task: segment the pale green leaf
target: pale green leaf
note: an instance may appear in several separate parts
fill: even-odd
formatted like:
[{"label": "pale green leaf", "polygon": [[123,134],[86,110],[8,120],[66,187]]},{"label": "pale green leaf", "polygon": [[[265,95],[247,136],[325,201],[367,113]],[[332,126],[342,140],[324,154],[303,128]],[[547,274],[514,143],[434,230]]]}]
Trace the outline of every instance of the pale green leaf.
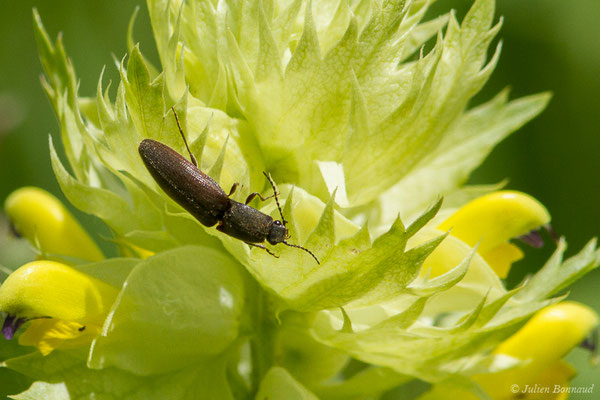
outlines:
[{"label": "pale green leaf", "polygon": [[138,264],[129,275],[123,289],[106,322],[102,333],[94,342],[89,361],[90,366],[97,368],[115,366],[142,375],[171,371],[192,364],[199,359],[217,355],[226,349],[237,336],[244,289],[243,279],[235,262],[217,251],[200,247],[183,247],[162,253]]},{"label": "pale green leaf", "polygon": [[37,400],[41,399],[54,400],[60,400],[71,399],[66,386],[64,383],[56,383],[34,382],[32,386],[26,391],[16,395],[10,396],[11,399],[18,400]]},{"label": "pale green leaf", "polygon": [[386,192],[381,198],[381,218],[379,223],[383,226],[389,225],[398,211],[408,221],[437,197],[451,193],[466,181],[470,173],[478,166],[498,142],[541,112],[549,100],[549,94],[537,95],[507,102],[508,91],[503,91],[492,100],[464,114],[450,129],[436,150],[430,153],[419,166]]},{"label": "pale green leaf", "polygon": [[[296,379],[310,389],[314,388],[321,382],[335,377],[349,360],[349,355],[342,351],[315,341],[307,330],[305,323],[298,326],[284,322],[281,328],[277,330],[277,334],[274,339],[274,355],[278,361],[278,365],[284,368]],[[286,315],[286,321],[290,316]]]},{"label": "pale green leaf", "polygon": [[8,360],[5,365],[14,370],[19,371],[37,380],[30,389],[13,398],[20,399],[48,399],[52,400],[91,399],[119,400],[125,398],[135,400],[195,400],[198,393],[204,393],[210,398],[228,400],[233,398],[226,377],[226,359],[221,357],[200,362],[183,370],[167,374],[142,377],[114,368],[107,368],[99,370],[87,368],[81,354],[70,352],[54,352],[45,357],[38,353]]},{"label": "pale green leaf", "polygon": [[524,302],[540,300],[546,298],[563,290],[577,280],[600,265],[600,250],[598,250],[595,239],[590,240],[582,250],[576,255],[564,261],[563,260],[563,254],[566,248],[566,243],[563,237],[559,242],[557,248],[552,256],[540,271],[527,280],[520,291],[515,297]]},{"label": "pale green leaf", "polygon": [[255,398],[257,400],[317,400],[317,397],[293,378],[284,368],[278,367],[273,367],[266,374],[261,383],[259,391]]},{"label": "pale green leaf", "polygon": [[367,396],[375,396],[408,382],[412,380],[412,377],[400,374],[388,368],[382,367],[369,367],[364,370],[342,381],[332,382],[327,383],[314,390],[320,399],[335,400],[363,399]]},{"label": "pale green leaf", "polygon": [[82,183],[69,175],[57,156],[52,140],[50,140],[50,146],[52,166],[58,181],[64,194],[74,206],[85,212],[99,217],[118,233],[123,234],[135,226],[142,226],[146,223],[137,219],[131,207],[123,198],[112,192],[102,188],[96,188]]}]

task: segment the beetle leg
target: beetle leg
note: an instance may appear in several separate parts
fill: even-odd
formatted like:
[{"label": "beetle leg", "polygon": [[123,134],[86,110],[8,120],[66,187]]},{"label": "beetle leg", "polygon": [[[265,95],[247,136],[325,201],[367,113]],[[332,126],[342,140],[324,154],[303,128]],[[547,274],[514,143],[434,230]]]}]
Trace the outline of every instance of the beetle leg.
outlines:
[{"label": "beetle leg", "polygon": [[228,195],[227,196],[227,197],[231,197],[236,191],[239,185],[238,181],[237,183],[236,181],[232,186]]},{"label": "beetle leg", "polygon": [[250,203],[255,197],[259,197],[261,201],[265,201],[276,196],[276,194],[267,197],[263,197],[260,193],[256,192],[252,192],[247,198],[245,202],[246,205]]},{"label": "beetle leg", "polygon": [[279,256],[275,254],[266,247],[262,245],[248,242],[244,242],[250,246],[260,248],[264,250],[272,256],[276,258],[279,258]]},{"label": "beetle leg", "polygon": [[279,212],[280,213],[283,225],[286,226],[287,222],[283,214],[279,201],[277,189],[274,182],[270,176],[266,171],[263,171],[263,174],[267,179],[271,185],[273,189],[274,194],[270,197],[275,197],[275,199]]}]

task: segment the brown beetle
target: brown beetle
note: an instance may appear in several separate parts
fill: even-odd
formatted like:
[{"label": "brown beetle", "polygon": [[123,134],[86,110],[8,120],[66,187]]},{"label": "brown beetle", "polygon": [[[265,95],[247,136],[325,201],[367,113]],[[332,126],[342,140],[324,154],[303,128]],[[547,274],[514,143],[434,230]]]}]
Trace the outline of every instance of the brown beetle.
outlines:
[{"label": "brown beetle", "polygon": [[[263,172],[273,188],[274,194],[265,198],[255,192],[250,194],[243,204],[230,198],[239,184],[234,183],[228,195],[213,179],[198,168],[197,162],[189,148],[175,110],[172,108],[181,135],[190,156],[191,162],[186,159],[174,150],[162,143],[151,139],[144,139],[140,144],[138,150],[147,169],[164,192],[205,226],[211,227],[218,223],[217,230],[245,242],[251,246],[262,248],[273,256],[278,257],[261,243],[266,241],[272,245],[280,243],[306,251],[319,263],[317,257],[309,250],[298,245],[287,243],[289,235],[280,205],[275,185],[270,176]],[[263,201],[274,197],[281,216],[281,221],[277,220],[248,205],[255,197],[259,197]]]}]

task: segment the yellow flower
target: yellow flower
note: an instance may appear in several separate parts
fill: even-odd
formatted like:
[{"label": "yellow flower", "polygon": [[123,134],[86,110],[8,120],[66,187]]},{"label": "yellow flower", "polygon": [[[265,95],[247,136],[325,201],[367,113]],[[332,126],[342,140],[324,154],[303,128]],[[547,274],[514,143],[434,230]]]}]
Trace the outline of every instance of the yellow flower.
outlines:
[{"label": "yellow flower", "polygon": [[11,339],[19,327],[25,323],[31,321],[25,332],[19,338],[19,344],[36,346],[44,355],[57,348],[66,348],[77,347],[89,343],[100,331],[105,318],[118,293],[116,288],[64,264],[53,261],[35,261],[24,265],[10,275],[0,288],[0,310],[8,314],[1,329],[5,337]]},{"label": "yellow flower", "polygon": [[105,258],[97,246],[87,233],[58,199],[49,193],[41,189],[33,187],[24,187],[15,191],[6,199],[5,206],[6,213],[19,234],[26,238],[44,254],[68,256],[91,261],[99,261]]},{"label": "yellow flower", "polygon": [[[565,301],[542,309],[516,333],[497,347],[494,352],[526,361],[525,365],[512,369],[493,374],[484,374],[474,378],[494,399],[510,399],[517,398],[536,399],[535,395],[546,394],[545,399],[562,399],[567,398],[566,393],[553,393],[556,384],[566,388],[571,378],[575,375],[575,370],[562,359],[570,350],[583,341],[588,334],[598,323],[598,315],[590,307],[571,301]],[[534,393],[548,391],[555,397],[549,397],[547,393]],[[519,392],[514,395],[512,391]]]},{"label": "yellow flower", "polygon": [[[477,251],[496,273],[501,278],[506,278],[512,263],[522,258],[523,254],[519,248],[509,242],[510,239],[525,235],[534,230],[549,223],[550,215],[543,205],[527,194],[515,191],[499,191],[478,198],[466,204],[439,225],[437,229],[444,231],[450,231],[450,235],[459,239],[470,247],[478,246]],[[450,252],[450,244],[442,244],[439,250],[434,251],[426,265],[431,277],[440,275],[457,265],[447,261],[458,257],[450,257],[446,254],[436,258],[436,252]],[[457,259],[464,258],[465,254],[461,252]],[[438,258],[443,262],[438,263],[434,261]]]},{"label": "yellow flower", "polygon": [[[575,370],[562,359],[568,352],[583,341],[589,333],[598,323],[598,315],[587,306],[571,301],[565,301],[542,309],[518,331],[498,346],[492,353],[508,356],[524,362],[516,367],[494,373],[476,375],[471,378],[494,400],[564,400],[568,398],[569,381],[575,376]],[[418,400],[459,398],[465,400],[477,400],[476,396],[462,388],[439,383]]]}]

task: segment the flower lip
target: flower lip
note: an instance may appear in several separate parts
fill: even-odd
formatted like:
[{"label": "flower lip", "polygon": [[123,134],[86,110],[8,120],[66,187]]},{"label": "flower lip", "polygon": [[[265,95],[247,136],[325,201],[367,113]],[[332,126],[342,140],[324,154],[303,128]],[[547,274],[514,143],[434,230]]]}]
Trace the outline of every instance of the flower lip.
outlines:
[{"label": "flower lip", "polygon": [[4,336],[7,340],[11,340],[14,336],[14,335],[23,324],[32,320],[41,319],[50,319],[53,317],[47,316],[34,317],[28,318],[24,317],[18,318],[17,315],[7,315],[2,328],[2,332]]},{"label": "flower lip", "polygon": [[523,235],[517,237],[518,240],[534,248],[542,248],[544,245],[544,241],[538,229],[535,229]]},{"label": "flower lip", "polygon": [[4,321],[2,328],[2,334],[7,340],[11,340],[16,332],[27,320],[26,318],[19,318],[15,315],[8,315]]},{"label": "flower lip", "polygon": [[541,235],[541,228],[543,228],[548,234],[555,244],[557,244],[559,239],[555,232],[550,224],[545,224],[539,228],[532,230],[525,234],[514,238],[534,248],[542,248],[544,245],[544,241]]},{"label": "flower lip", "polygon": [[579,346],[584,349],[590,352],[590,359],[592,364],[596,365],[600,362],[599,349],[599,344],[598,346],[600,340],[598,327],[594,328],[589,336],[582,341]]}]

